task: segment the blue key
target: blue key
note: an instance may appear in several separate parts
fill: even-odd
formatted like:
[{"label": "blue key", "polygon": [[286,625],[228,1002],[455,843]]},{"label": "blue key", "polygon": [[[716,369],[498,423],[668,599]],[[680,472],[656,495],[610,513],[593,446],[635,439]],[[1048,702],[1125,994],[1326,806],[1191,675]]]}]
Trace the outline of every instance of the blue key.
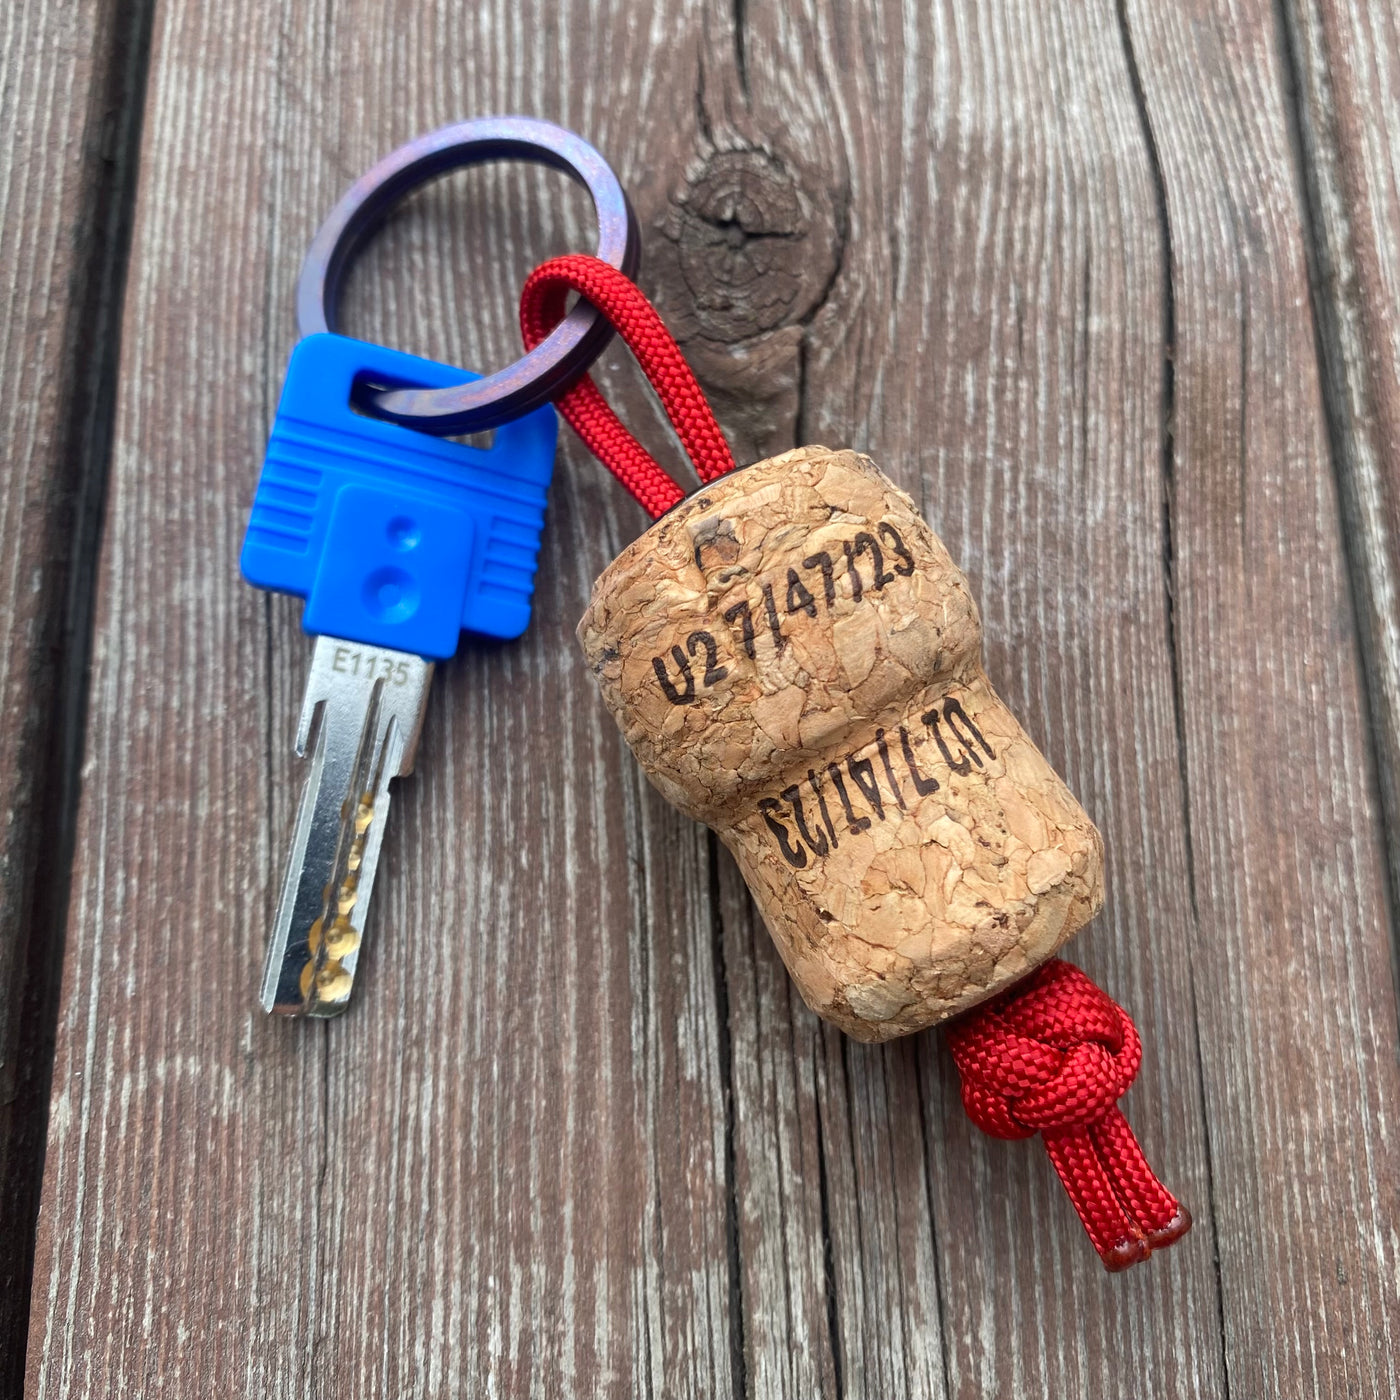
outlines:
[{"label": "blue key", "polygon": [[452,657],[463,630],[495,638],[518,638],[528,624],[547,493],[557,442],[557,415],[547,406],[497,428],[487,448],[432,436],[361,413],[353,406],[358,387],[446,387],[474,377],[451,367],[334,334],[308,335],[293,351],[245,537],[240,566],[249,583],[306,598],[302,627],[317,638],[298,728],[296,752],[311,759],[265,965],[260,1000],[267,1011],[328,1017],[344,1010],[350,997],[388,810],[390,779],[411,773],[435,660]]}]

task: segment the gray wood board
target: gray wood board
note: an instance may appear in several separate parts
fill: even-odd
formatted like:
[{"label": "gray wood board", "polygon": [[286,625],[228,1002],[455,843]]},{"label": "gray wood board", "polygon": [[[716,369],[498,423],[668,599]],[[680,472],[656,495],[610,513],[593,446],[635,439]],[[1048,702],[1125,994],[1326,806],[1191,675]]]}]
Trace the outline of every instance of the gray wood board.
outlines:
[{"label": "gray wood board", "polygon": [[0,615],[5,619],[5,646],[0,662],[0,1396],[18,1395],[23,1379],[34,1222],[39,1200],[70,850],[75,816],[83,685],[101,491],[115,382],[118,300],[129,205],[130,150],[144,49],[138,7],[117,0],[80,6],[41,3],[7,6],[0,15],[0,127],[6,135],[0,151],[0,278],[5,289],[5,315],[0,320],[0,436],[5,452],[4,484],[0,492]]},{"label": "gray wood board", "polygon": [[[331,12],[267,0],[239,11],[162,3],[157,12],[99,593],[94,677],[31,1328],[29,1393],[805,1395],[1176,1394],[1393,1394],[1396,1038],[1378,789],[1309,297],[1304,184],[1290,127],[1287,37],[1272,6],[993,3],[857,15],[804,6],[597,8],[340,5]],[[346,182],[397,141],[463,114],[532,111],[585,131],[617,165],[645,224],[646,285],[681,337],[743,460],[812,439],[866,449],[914,496],[974,580],[994,681],[1105,830],[1110,904],[1071,950],[1137,1017],[1149,1055],[1125,1107],[1151,1159],[1199,1220],[1184,1244],[1123,1278],[1104,1276],[1037,1145],[985,1141],[963,1118],[952,1066],[935,1035],[871,1049],[821,1027],[795,996],[729,860],[645,786],[592,691],[570,633],[592,579],[644,520],[565,431],[531,632],[511,647],[470,644],[439,675],[418,767],[395,801],[355,1009],[329,1027],[271,1023],[252,1007],[253,981],[300,776],[288,750],[308,651],[294,605],[239,584],[236,551],[292,333],[291,290],[304,243]],[[350,331],[479,368],[514,354],[514,288],[535,260],[587,240],[586,204],[553,177],[493,170],[453,178],[396,217],[352,281]],[[599,376],[650,441],[662,440],[659,415],[617,346]]]},{"label": "gray wood board", "polygon": [[1400,635],[1397,628],[1400,569],[1400,18],[1392,4],[1329,0],[1325,3],[1290,3],[1282,8],[1296,107],[1296,129],[1305,192],[1324,385],[1376,743],[1393,882],[1400,863]]},{"label": "gray wood board", "polygon": [[1170,450],[1175,654],[1193,864],[1193,985],[1210,1139],[1227,1364],[1242,1393],[1394,1393],[1397,1162],[1384,1122],[1397,1093],[1395,1004],[1380,822],[1308,292],[1301,193],[1285,102],[1284,46],[1275,11],[1261,4],[1253,14],[1133,12],[1133,31],[1162,182],[1172,257],[1174,368]]}]

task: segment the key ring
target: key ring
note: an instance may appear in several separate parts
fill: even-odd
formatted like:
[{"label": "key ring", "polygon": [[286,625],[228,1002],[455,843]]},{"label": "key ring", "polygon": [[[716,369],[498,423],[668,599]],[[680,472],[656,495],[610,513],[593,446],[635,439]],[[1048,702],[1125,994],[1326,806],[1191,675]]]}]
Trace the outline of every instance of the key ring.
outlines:
[{"label": "key ring", "polygon": [[[403,197],[441,174],[492,160],[517,159],[545,165],[566,173],[587,189],[594,203],[598,232],[597,257],[632,277],[640,264],[640,243],[635,216],[617,177],[598,152],[577,135],[544,120],[522,117],[489,117],[451,125],[410,141],[385,157],[352,185],[316,233],[306,256],[297,286],[297,318],[302,336],[335,330],[340,292],[351,263]],[[446,388],[404,388],[365,390],[362,405],[376,416],[441,437],[492,428],[550,402],[595,360],[614,333],[605,316],[582,301],[541,344],[508,366],[478,380]]]}]

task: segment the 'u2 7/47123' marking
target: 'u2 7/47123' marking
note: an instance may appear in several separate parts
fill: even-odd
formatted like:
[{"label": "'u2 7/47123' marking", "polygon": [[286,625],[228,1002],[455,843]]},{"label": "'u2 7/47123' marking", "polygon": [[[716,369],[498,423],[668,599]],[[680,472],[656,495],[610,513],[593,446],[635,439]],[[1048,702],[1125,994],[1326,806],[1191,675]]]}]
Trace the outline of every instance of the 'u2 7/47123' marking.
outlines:
[{"label": "'u2 7/47123' marking", "polygon": [[838,579],[849,579],[851,604],[858,605],[869,595],[878,593],[896,578],[914,574],[915,561],[897,528],[883,521],[874,532],[862,531],[842,542],[839,557],[824,549],[803,557],[800,569],[788,567],[785,579],[776,576],[759,581],[757,593],[734,604],[722,614],[724,628],[695,630],[665,653],[652,657],[653,671],[667,699],[674,705],[688,704],[729,675],[729,667],[721,661],[721,639],[733,640],[736,630],[740,645],[750,661],[757,660],[761,637],[766,633],[775,656],[789,644],[785,621],[799,615],[815,620],[824,611],[828,616],[836,610]]}]

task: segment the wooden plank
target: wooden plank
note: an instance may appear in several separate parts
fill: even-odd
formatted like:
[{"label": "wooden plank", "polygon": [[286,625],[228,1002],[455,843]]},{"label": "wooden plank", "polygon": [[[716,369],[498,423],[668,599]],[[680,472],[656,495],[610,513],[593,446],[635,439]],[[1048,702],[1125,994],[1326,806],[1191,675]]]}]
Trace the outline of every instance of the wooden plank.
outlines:
[{"label": "wooden plank", "polygon": [[[1063,14],[1008,6],[877,35],[811,16],[814,50],[829,31],[827,62],[811,64],[789,10],[768,20],[773,49],[796,54],[787,81],[750,87],[788,95],[804,77],[831,125],[872,138],[881,126],[844,110],[899,112],[888,157],[852,160],[851,243],[840,278],[789,356],[803,362],[806,436],[867,444],[913,487],[980,583],[994,674],[1106,827],[1114,883],[1106,927],[1075,950],[1138,1014],[1154,1054],[1130,1109],[1151,1153],[1203,1217],[1195,1239],[1169,1259],[1108,1289],[1073,1267],[1073,1231],[1041,1165],[971,1141],[945,1064],[929,1061],[922,1103],[902,1048],[809,1053],[818,1072],[797,1075],[786,1118],[815,1094],[835,1258],[834,1317],[849,1391],[937,1393],[940,1380],[900,1361],[929,1289],[878,1293],[928,1255],[924,1222],[899,1214],[927,1183],[935,1215],[947,1386],[961,1393],[1114,1393],[1125,1361],[1171,1393],[1217,1393],[1235,1376],[1252,1393],[1393,1393],[1386,1340],[1396,1307],[1385,1213],[1397,1179],[1382,1112],[1392,1087],[1395,1014],[1370,760],[1315,367],[1276,32],[1268,6],[1235,16],[1195,7],[1197,52],[1128,11]],[[1301,633],[1306,655],[1341,655],[1326,726],[1276,696]],[[903,1141],[882,1131],[922,1114],[934,1169],[900,1162]],[[953,90],[943,105],[897,85],[935,54]],[[1330,755],[1260,785],[1256,751]],[[1248,220],[1248,259],[1221,257],[1222,209]],[[865,272],[863,259],[884,246],[855,233],[884,217],[895,226],[894,255]],[[1278,536],[1299,528],[1298,577],[1280,589]],[[778,995],[754,1034],[760,1057],[790,1015]],[[743,52],[761,72],[764,12],[750,5]],[[793,1213],[791,1184],[756,1248],[769,1253]],[[771,1149],[761,1099],[746,1135],[755,1160]],[[1341,874],[1319,882],[1303,856],[1325,845]],[[726,965],[743,967],[748,934],[741,920]],[[1193,416],[1189,454],[1170,435],[1181,414]],[[1220,78],[1184,119],[1202,70]],[[929,133],[928,177],[908,151]],[[919,344],[919,363],[905,365],[888,347]],[[1283,993],[1298,967],[1312,972],[1305,988]],[[1239,1103],[1260,1105],[1258,1126],[1241,1117]],[[1221,625],[1226,598],[1250,599]],[[1177,211],[1159,224],[1158,195]],[[1236,481],[1255,505],[1236,509]]]},{"label": "wooden plank", "polygon": [[115,375],[117,312],[132,164],[129,158],[131,97],[139,86],[144,29],[139,5],[115,1],[79,6],[43,2],[6,7],[0,18],[0,124],[7,135],[0,153],[0,281],[5,289],[5,316],[0,319],[0,439],[6,446],[5,480],[0,495],[0,536],[5,542],[0,598],[7,639],[0,665],[0,1396],[17,1395],[22,1384],[34,1221],[38,1205],[81,729],[82,699],[95,547]]},{"label": "wooden plank", "polygon": [[1274,6],[1193,4],[1176,11],[1132,3],[1128,23],[1160,174],[1171,255],[1173,362],[1169,467],[1174,635],[1193,870],[1192,972],[1208,1123],[1227,1368],[1238,1393],[1388,1395],[1396,1393],[1397,1261],[1392,1225],[1400,1162],[1386,1118],[1400,1091],[1392,945],[1373,761],[1309,300],[1302,204],[1290,139],[1283,38]]},{"label": "wooden plank", "polygon": [[1344,514],[1355,601],[1368,681],[1393,879],[1400,868],[1400,698],[1400,139],[1394,120],[1400,105],[1400,21],[1392,5],[1358,0],[1292,1],[1281,7],[1296,98],[1296,124],[1309,217],[1308,227],[1327,410]]},{"label": "wooden plank", "polygon": [[[441,1394],[446,1387],[514,1393],[731,1393],[730,1274],[706,839],[642,787],[591,690],[570,632],[591,580],[643,519],[574,445],[560,465],[532,633],[516,647],[472,645],[440,673],[417,775],[397,801],[381,870],[372,952],[351,1017],[330,1027],[272,1022],[253,1007],[252,986],[299,778],[288,753],[308,651],[290,601],[268,601],[238,582],[236,551],[290,341],[292,287],[305,242],[346,181],[393,144],[435,124],[486,110],[529,110],[566,120],[633,167],[675,126],[660,109],[639,127],[636,106],[678,100],[647,77],[683,11],[652,33],[634,32],[623,10],[568,28],[542,6],[522,52],[515,5],[478,11],[473,35],[459,35],[460,6],[338,6],[334,15],[287,1],[241,8],[162,5],[153,50],[112,493],[104,544],[93,711],[35,1299],[30,1393]],[[464,364],[502,363],[515,352],[514,292],[532,262],[586,239],[558,178],[468,177],[399,220],[354,281],[349,327]]]},{"label": "wooden plank", "polygon": [[[1104,828],[1109,854],[1109,908],[1069,951],[1134,1011],[1150,1050],[1128,1110],[1154,1162],[1204,1219],[1183,1247],[1120,1280],[1104,1277],[1038,1146],[989,1142],[966,1123],[951,1066],[934,1037],[873,1049],[814,1032],[743,916],[726,906],[726,966],[758,1013],[733,1025],[741,1181],[768,1166],[778,1097],[778,1151],[803,1169],[783,1172],[778,1208],[740,1214],[752,1237],[752,1293],[774,1292],[782,1273],[760,1274],[804,1212],[830,1219],[832,1324],[845,1395],[1122,1394],[1124,1357],[1171,1395],[1224,1393],[1186,929],[1191,909],[1168,634],[1160,438],[1164,254],[1151,167],[1121,34],[1111,5],[928,7],[884,20],[749,3],[745,12],[750,104],[727,92],[710,109],[716,146],[762,139],[776,167],[802,169],[811,152],[835,148],[807,242],[791,259],[821,265],[823,217],[842,228],[841,270],[821,303],[746,345],[761,364],[785,347],[803,372],[783,429],[797,437],[866,449],[913,494],[974,580],[996,683]],[[820,1322],[812,1264],[798,1255],[789,1307],[812,1335]],[[720,327],[686,345],[708,380],[722,379],[728,350]],[[766,1350],[754,1336],[755,1374],[780,1374],[788,1338]],[[755,256],[764,255],[762,214],[749,217]],[[767,1071],[746,1097],[746,1061]],[[744,124],[726,141],[719,114]]]}]

